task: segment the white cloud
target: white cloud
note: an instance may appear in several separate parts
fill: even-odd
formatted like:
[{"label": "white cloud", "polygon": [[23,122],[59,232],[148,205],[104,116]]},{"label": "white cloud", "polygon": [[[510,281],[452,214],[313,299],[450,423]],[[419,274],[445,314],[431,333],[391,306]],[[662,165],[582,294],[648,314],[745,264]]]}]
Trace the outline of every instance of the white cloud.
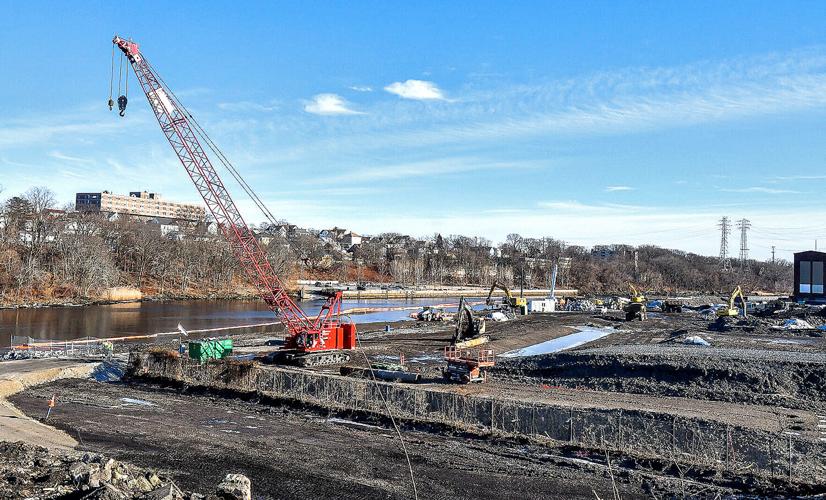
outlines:
[{"label": "white cloud", "polygon": [[[388,148],[412,149],[440,145],[472,146],[492,140],[517,140],[547,137],[559,140],[585,136],[623,135],[675,128],[823,109],[826,105],[826,49],[744,59],[734,59],[715,64],[706,62],[673,67],[651,68],[633,68],[535,84],[502,86],[463,93],[462,99],[449,106],[436,106],[425,109],[402,102],[376,102],[370,114],[380,118],[347,137],[338,134],[334,139],[321,139],[311,148],[302,145],[303,152],[324,149],[328,152],[364,151]],[[387,91],[407,89],[407,81],[386,86]]]},{"label": "white cloud", "polygon": [[384,164],[364,167],[348,170],[339,175],[321,177],[306,182],[310,184],[345,183],[359,183],[406,178],[421,177],[429,177],[477,171],[540,168],[542,164],[534,162],[504,162],[490,161],[479,158],[460,157],[462,158],[446,158],[417,162],[397,164]]},{"label": "white cloud", "polygon": [[778,176],[773,178],[774,180],[781,181],[807,180],[826,180],[826,175],[794,175],[790,176]]},{"label": "white cloud", "polygon": [[365,114],[348,107],[348,103],[341,97],[336,94],[325,93],[314,96],[312,101],[305,105],[304,110],[309,113],[321,115],[346,115]]},{"label": "white cloud", "polygon": [[93,160],[79,157],[72,156],[64,154],[59,151],[53,151],[48,154],[48,156],[54,159],[62,161],[66,161],[76,163],[89,164],[94,163]]},{"label": "white cloud", "polygon": [[275,100],[271,100],[264,102],[242,101],[236,102],[224,102],[217,104],[218,108],[225,111],[238,112],[271,112],[279,109],[278,102]]},{"label": "white cloud", "polygon": [[356,85],[354,86],[350,86],[349,88],[354,91],[361,92],[372,92],[373,88],[370,86],[360,86]]},{"label": "white cloud", "polygon": [[779,189],[757,186],[741,188],[724,188],[718,189],[723,192],[738,193],[751,193],[774,194],[799,194],[800,191],[784,189]]},{"label": "white cloud", "polygon": [[612,204],[607,203],[601,204],[587,204],[573,200],[568,201],[544,201],[536,203],[538,208],[543,209],[553,210],[557,212],[586,213],[590,213],[597,212],[605,214],[612,213],[640,213],[645,212],[648,208],[634,205]]},{"label": "white cloud", "polygon": [[610,192],[629,191],[634,190],[634,188],[629,186],[607,186],[605,189],[606,192]]},{"label": "white cloud", "polygon": [[444,100],[445,97],[442,91],[437,87],[435,83],[428,81],[410,79],[403,82],[394,82],[383,88],[388,92],[397,95],[405,99],[418,100]]},{"label": "white cloud", "polygon": [[51,140],[59,136],[87,137],[104,135],[124,129],[123,124],[115,120],[83,121],[79,120],[74,122],[57,124],[30,124],[7,127],[0,125],[0,149],[6,149],[17,148],[34,143],[39,144]]}]

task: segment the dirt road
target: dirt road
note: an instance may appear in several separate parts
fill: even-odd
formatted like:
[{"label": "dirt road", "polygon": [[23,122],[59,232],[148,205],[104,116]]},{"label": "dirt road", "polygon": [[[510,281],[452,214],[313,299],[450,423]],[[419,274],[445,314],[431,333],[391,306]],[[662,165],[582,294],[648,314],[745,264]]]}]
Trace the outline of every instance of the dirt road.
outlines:
[{"label": "dirt road", "polygon": [[[0,441],[23,441],[28,443],[55,449],[67,449],[76,447],[77,442],[66,433],[28,417],[5,399],[9,396],[19,392],[26,388],[64,378],[89,377],[97,364],[67,360],[33,359],[29,360],[3,361],[0,365]],[[45,416],[50,396],[41,400],[36,412],[33,407],[32,415],[39,418]]]}]

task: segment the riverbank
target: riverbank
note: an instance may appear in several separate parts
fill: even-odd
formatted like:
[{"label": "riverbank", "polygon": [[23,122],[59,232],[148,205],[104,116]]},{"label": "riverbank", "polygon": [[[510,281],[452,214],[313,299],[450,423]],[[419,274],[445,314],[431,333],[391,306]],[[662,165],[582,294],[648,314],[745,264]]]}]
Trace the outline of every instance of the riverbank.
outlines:
[{"label": "riverbank", "polygon": [[145,295],[138,299],[115,300],[100,298],[86,297],[66,299],[32,300],[17,302],[10,301],[0,302],[0,310],[17,309],[66,308],[149,302],[164,302],[188,300],[250,300],[257,299],[258,295],[252,291],[247,292],[222,292],[198,294],[198,293]]},{"label": "riverbank", "polygon": [[[346,299],[409,299],[426,298],[469,297],[488,297],[489,288],[472,287],[446,287],[436,289],[432,288],[410,289],[379,289],[357,290],[345,290],[342,295]],[[521,295],[527,297],[547,297],[551,291],[547,289],[530,289],[522,291]],[[557,289],[554,294],[558,297],[567,297],[574,296],[579,292],[575,289]],[[501,292],[495,291],[494,296],[501,297]],[[520,293],[513,291],[516,296]]]},{"label": "riverbank", "polygon": [[[153,293],[149,291],[142,292],[140,298],[130,298],[122,300],[115,300],[108,298],[112,294],[105,294],[101,297],[46,298],[38,299],[30,297],[22,300],[0,300],[0,309],[34,309],[56,307],[84,307],[89,306],[149,302],[163,302],[189,300],[254,300],[260,297],[254,289],[237,288],[232,290],[205,292],[171,293]],[[428,286],[409,288],[393,285],[382,288],[371,288],[364,290],[358,290],[355,284],[341,285],[343,298],[354,300],[387,299],[451,298],[460,296],[471,297],[487,297],[490,288],[484,287],[456,286]],[[299,302],[303,296],[308,300],[324,296],[325,291],[323,287],[301,285],[290,289],[289,294]],[[546,289],[526,289],[521,294],[527,297],[546,297],[550,292]],[[555,292],[558,297],[574,296],[579,292],[575,289],[557,289]],[[496,291],[494,295],[499,296],[501,292]],[[517,290],[512,293],[518,294]]]}]

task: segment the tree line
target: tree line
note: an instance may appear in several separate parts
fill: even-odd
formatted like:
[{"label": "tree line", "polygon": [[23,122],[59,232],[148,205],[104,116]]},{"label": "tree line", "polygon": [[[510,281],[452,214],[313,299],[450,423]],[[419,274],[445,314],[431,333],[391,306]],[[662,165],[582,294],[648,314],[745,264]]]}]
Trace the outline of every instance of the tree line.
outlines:
[{"label": "tree line", "polygon": [[[509,235],[503,243],[496,245],[486,238],[452,235],[415,238],[397,233],[378,234],[349,249],[310,230],[293,236],[269,232],[265,225],[254,228],[266,238],[265,250],[274,270],[283,278],[335,279],[351,282],[394,282],[407,285],[489,284],[495,279],[514,287],[548,287],[553,264],[559,264],[557,287],[575,288],[584,293],[625,293],[630,282],[650,292],[724,291],[738,283],[750,290],[791,290],[792,266],[788,261],[766,262],[750,261],[732,271],[722,271],[716,258],[646,245],[633,248],[619,245],[607,258],[554,238],[526,238],[516,234]],[[36,300],[94,298],[107,288],[121,286],[139,288],[148,296],[191,296],[234,293],[244,289],[245,281],[229,246],[220,236],[204,231],[199,224],[183,225],[177,238],[164,237],[156,225],[137,218],[124,216],[113,219],[99,213],[76,213],[70,204],[59,211],[55,194],[45,187],[34,187],[22,194],[5,199],[0,206],[0,302],[17,303]]]}]

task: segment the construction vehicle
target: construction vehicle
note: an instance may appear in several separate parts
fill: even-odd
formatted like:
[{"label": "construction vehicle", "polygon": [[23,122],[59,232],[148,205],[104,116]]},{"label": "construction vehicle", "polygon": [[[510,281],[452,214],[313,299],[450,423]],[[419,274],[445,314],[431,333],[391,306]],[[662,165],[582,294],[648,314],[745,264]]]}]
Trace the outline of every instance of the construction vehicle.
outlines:
[{"label": "construction vehicle", "polygon": [[452,346],[460,342],[480,337],[486,330],[485,322],[484,318],[477,318],[473,310],[467,302],[464,297],[461,297],[459,303],[456,315],[456,324],[454,334],[452,340]]},{"label": "construction vehicle", "polygon": [[425,306],[423,309],[414,315],[414,319],[427,322],[442,321],[446,320],[446,316],[444,308],[432,306]]},{"label": "construction vehicle", "polygon": [[[290,298],[284,285],[275,273],[258,241],[246,223],[202,145],[202,140],[219,161],[234,177],[252,200],[271,222],[277,221],[255,192],[182,104],[141,52],[138,43],[114,36],[112,78],[114,78],[114,60],[115,48],[119,49],[133,69],[138,81],[163,132],[204,201],[209,211],[239,262],[247,278],[267,305],[279,318],[287,331],[283,346],[271,359],[277,362],[291,362],[304,366],[346,362],[351,358],[347,351],[355,348],[357,340],[355,324],[341,321],[342,291],[337,291],[328,298],[316,317],[310,317]],[[123,116],[126,105],[125,97],[119,113]]]},{"label": "construction vehicle", "polygon": [[447,365],[443,372],[443,376],[446,380],[464,383],[474,383],[485,382],[487,379],[487,369],[495,365],[495,358],[494,351],[490,349],[463,349],[452,345],[445,347],[444,355]]},{"label": "construction vehicle", "polygon": [[[748,317],[747,308],[747,304],[745,296],[740,285],[737,285],[729,296],[727,307],[719,308],[717,311],[717,317],[735,317],[739,316],[742,308],[742,314],[744,317]],[[740,304],[738,307],[737,301],[739,298]]]},{"label": "construction vehicle", "polygon": [[683,300],[672,298],[667,298],[662,301],[661,309],[663,313],[682,313],[683,308],[685,304]]},{"label": "construction vehicle", "polygon": [[513,295],[508,287],[496,279],[491,286],[486,301],[487,306],[493,305],[493,301],[492,298],[494,290],[498,288],[504,292],[505,296],[502,304],[504,308],[515,313],[524,315],[527,314],[527,299],[523,297],[517,297]]},{"label": "construction vehicle", "polygon": [[628,303],[624,304],[623,309],[626,321],[631,321],[635,319],[642,321],[647,318],[646,297],[631,283],[628,284],[631,291]]}]

